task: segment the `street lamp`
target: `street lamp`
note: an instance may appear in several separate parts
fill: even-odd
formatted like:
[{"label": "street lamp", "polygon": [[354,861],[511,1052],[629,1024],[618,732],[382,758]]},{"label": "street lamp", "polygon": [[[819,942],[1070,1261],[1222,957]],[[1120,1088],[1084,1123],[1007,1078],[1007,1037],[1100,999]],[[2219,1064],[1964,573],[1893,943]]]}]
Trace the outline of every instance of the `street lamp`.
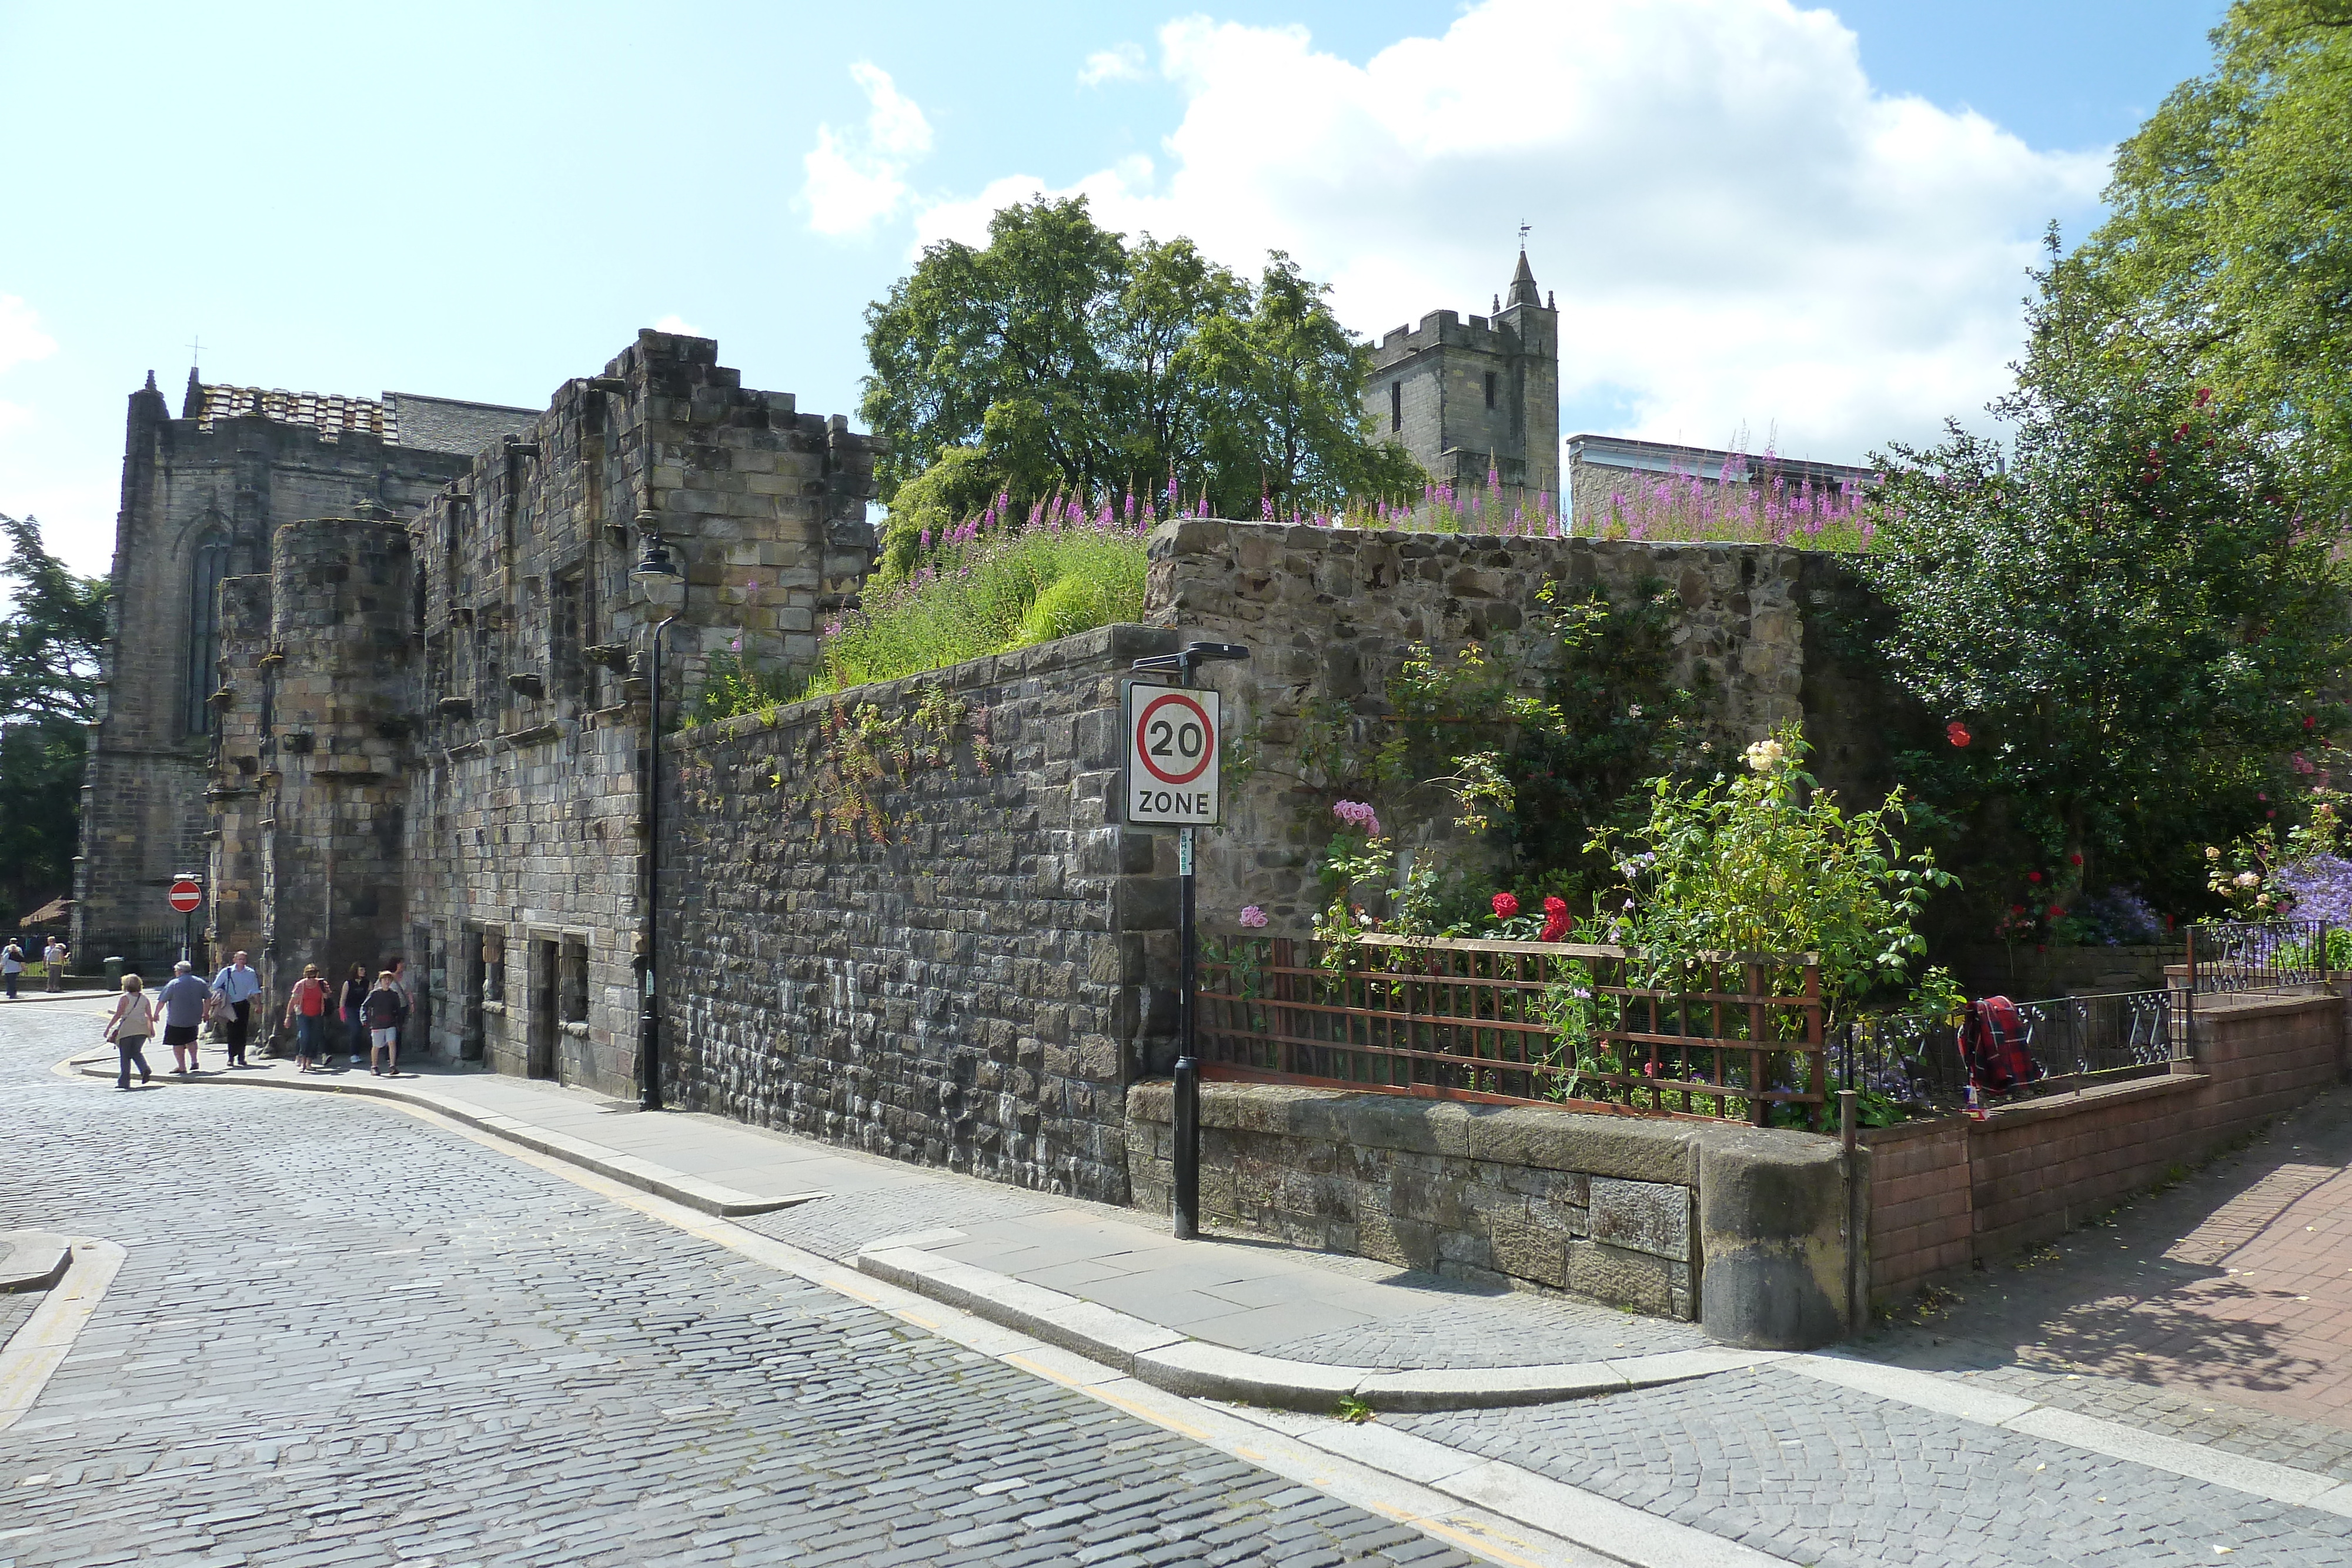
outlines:
[{"label": "street lamp", "polygon": [[642,942],[639,1070],[641,1111],[663,1110],[659,1071],[659,1041],[656,974],[660,845],[658,763],[663,690],[662,658],[665,634],[683,608],[687,581],[658,533],[659,516],[647,509],[637,514],[636,523],[644,542],[644,554],[629,573],[631,583],[652,608],[667,612],[649,632],[647,740],[645,818],[646,822],[648,870]]}]

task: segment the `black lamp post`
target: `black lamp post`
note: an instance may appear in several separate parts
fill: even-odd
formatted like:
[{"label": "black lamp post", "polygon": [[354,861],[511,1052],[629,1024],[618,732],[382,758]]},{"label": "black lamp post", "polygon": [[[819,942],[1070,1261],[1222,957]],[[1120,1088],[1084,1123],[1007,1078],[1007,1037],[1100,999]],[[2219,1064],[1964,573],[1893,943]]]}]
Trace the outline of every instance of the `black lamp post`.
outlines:
[{"label": "black lamp post", "polygon": [[663,1110],[660,1078],[659,1033],[656,973],[659,862],[662,840],[659,806],[658,749],[662,729],[662,660],[665,634],[684,607],[686,578],[659,536],[657,514],[641,510],[636,519],[644,543],[644,554],[629,574],[632,582],[651,607],[667,612],[649,633],[647,737],[645,808],[648,868],[642,940],[639,1030],[640,1108],[647,1112]]}]

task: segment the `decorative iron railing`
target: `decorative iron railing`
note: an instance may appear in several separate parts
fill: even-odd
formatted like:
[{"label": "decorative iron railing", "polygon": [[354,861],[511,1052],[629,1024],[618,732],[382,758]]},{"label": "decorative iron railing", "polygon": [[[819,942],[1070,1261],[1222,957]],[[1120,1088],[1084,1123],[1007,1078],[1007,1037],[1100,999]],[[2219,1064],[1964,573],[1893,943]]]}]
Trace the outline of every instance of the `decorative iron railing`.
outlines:
[{"label": "decorative iron railing", "polygon": [[1353,942],[1329,945],[1286,938],[1237,937],[1204,940],[1198,994],[1200,1053],[1208,1064],[1259,1074],[1418,1094],[1549,1103],[1574,1102],[1650,1114],[1824,1124],[1828,1097],[1818,964],[1811,956],[1704,955],[1667,961],[1605,945],[1399,937],[1370,933]]},{"label": "decorative iron railing", "polygon": [[[2326,921],[2288,919],[2254,923],[2220,923],[2187,927],[2184,933],[2188,988],[2195,995],[2294,989],[2324,983],[2329,977],[2330,925]],[[2340,947],[2343,927],[2335,927]]]}]

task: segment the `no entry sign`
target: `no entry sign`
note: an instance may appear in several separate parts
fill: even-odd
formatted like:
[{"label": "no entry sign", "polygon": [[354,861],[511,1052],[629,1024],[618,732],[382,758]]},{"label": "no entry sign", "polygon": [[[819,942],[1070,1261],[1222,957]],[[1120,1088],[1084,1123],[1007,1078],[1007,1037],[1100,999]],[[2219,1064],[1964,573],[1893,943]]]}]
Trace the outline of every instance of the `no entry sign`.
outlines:
[{"label": "no entry sign", "polygon": [[202,903],[202,890],[200,884],[193,879],[182,878],[172,884],[168,894],[170,905],[176,913],[190,914],[198,909]]},{"label": "no entry sign", "polygon": [[1173,687],[1131,681],[1127,687],[1125,821],[1131,825],[1210,825],[1221,817],[1218,695],[1213,690]]}]

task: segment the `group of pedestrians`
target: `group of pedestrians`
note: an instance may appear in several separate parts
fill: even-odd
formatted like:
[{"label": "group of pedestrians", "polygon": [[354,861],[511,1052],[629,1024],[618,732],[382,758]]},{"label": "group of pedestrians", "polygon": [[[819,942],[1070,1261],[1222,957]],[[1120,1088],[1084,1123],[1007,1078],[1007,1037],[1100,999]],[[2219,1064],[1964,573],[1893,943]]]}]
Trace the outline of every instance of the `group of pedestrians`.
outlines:
[{"label": "group of pedestrians", "polygon": [[[151,996],[138,974],[123,975],[118,1001],[105,1026],[105,1038],[117,1046],[120,1061],[117,1088],[128,1090],[134,1066],[142,1084],[152,1080],[143,1048],[161,1026],[163,1043],[173,1051],[173,1071],[183,1076],[198,1069],[198,1034],[207,1020],[217,1025],[230,1068],[249,1067],[246,1055],[255,1004],[264,987],[241,950],[209,983],[197,975],[187,960],[175,964],[173,978]],[[398,1076],[396,1046],[410,1007],[401,980],[405,960],[396,959],[368,986],[364,966],[353,965],[338,1006],[355,1067],[365,1044],[374,1074]],[[327,1019],[329,988],[318,965],[310,964],[290,991],[285,1011],[286,1023],[296,1034],[298,1071],[326,1071],[331,1056]]]},{"label": "group of pedestrians", "polygon": [[[0,986],[8,1000],[18,1000],[18,988],[28,964],[23,944],[12,937],[0,949]],[[60,992],[62,973],[69,952],[59,937],[51,936],[42,951],[47,992]]]}]

